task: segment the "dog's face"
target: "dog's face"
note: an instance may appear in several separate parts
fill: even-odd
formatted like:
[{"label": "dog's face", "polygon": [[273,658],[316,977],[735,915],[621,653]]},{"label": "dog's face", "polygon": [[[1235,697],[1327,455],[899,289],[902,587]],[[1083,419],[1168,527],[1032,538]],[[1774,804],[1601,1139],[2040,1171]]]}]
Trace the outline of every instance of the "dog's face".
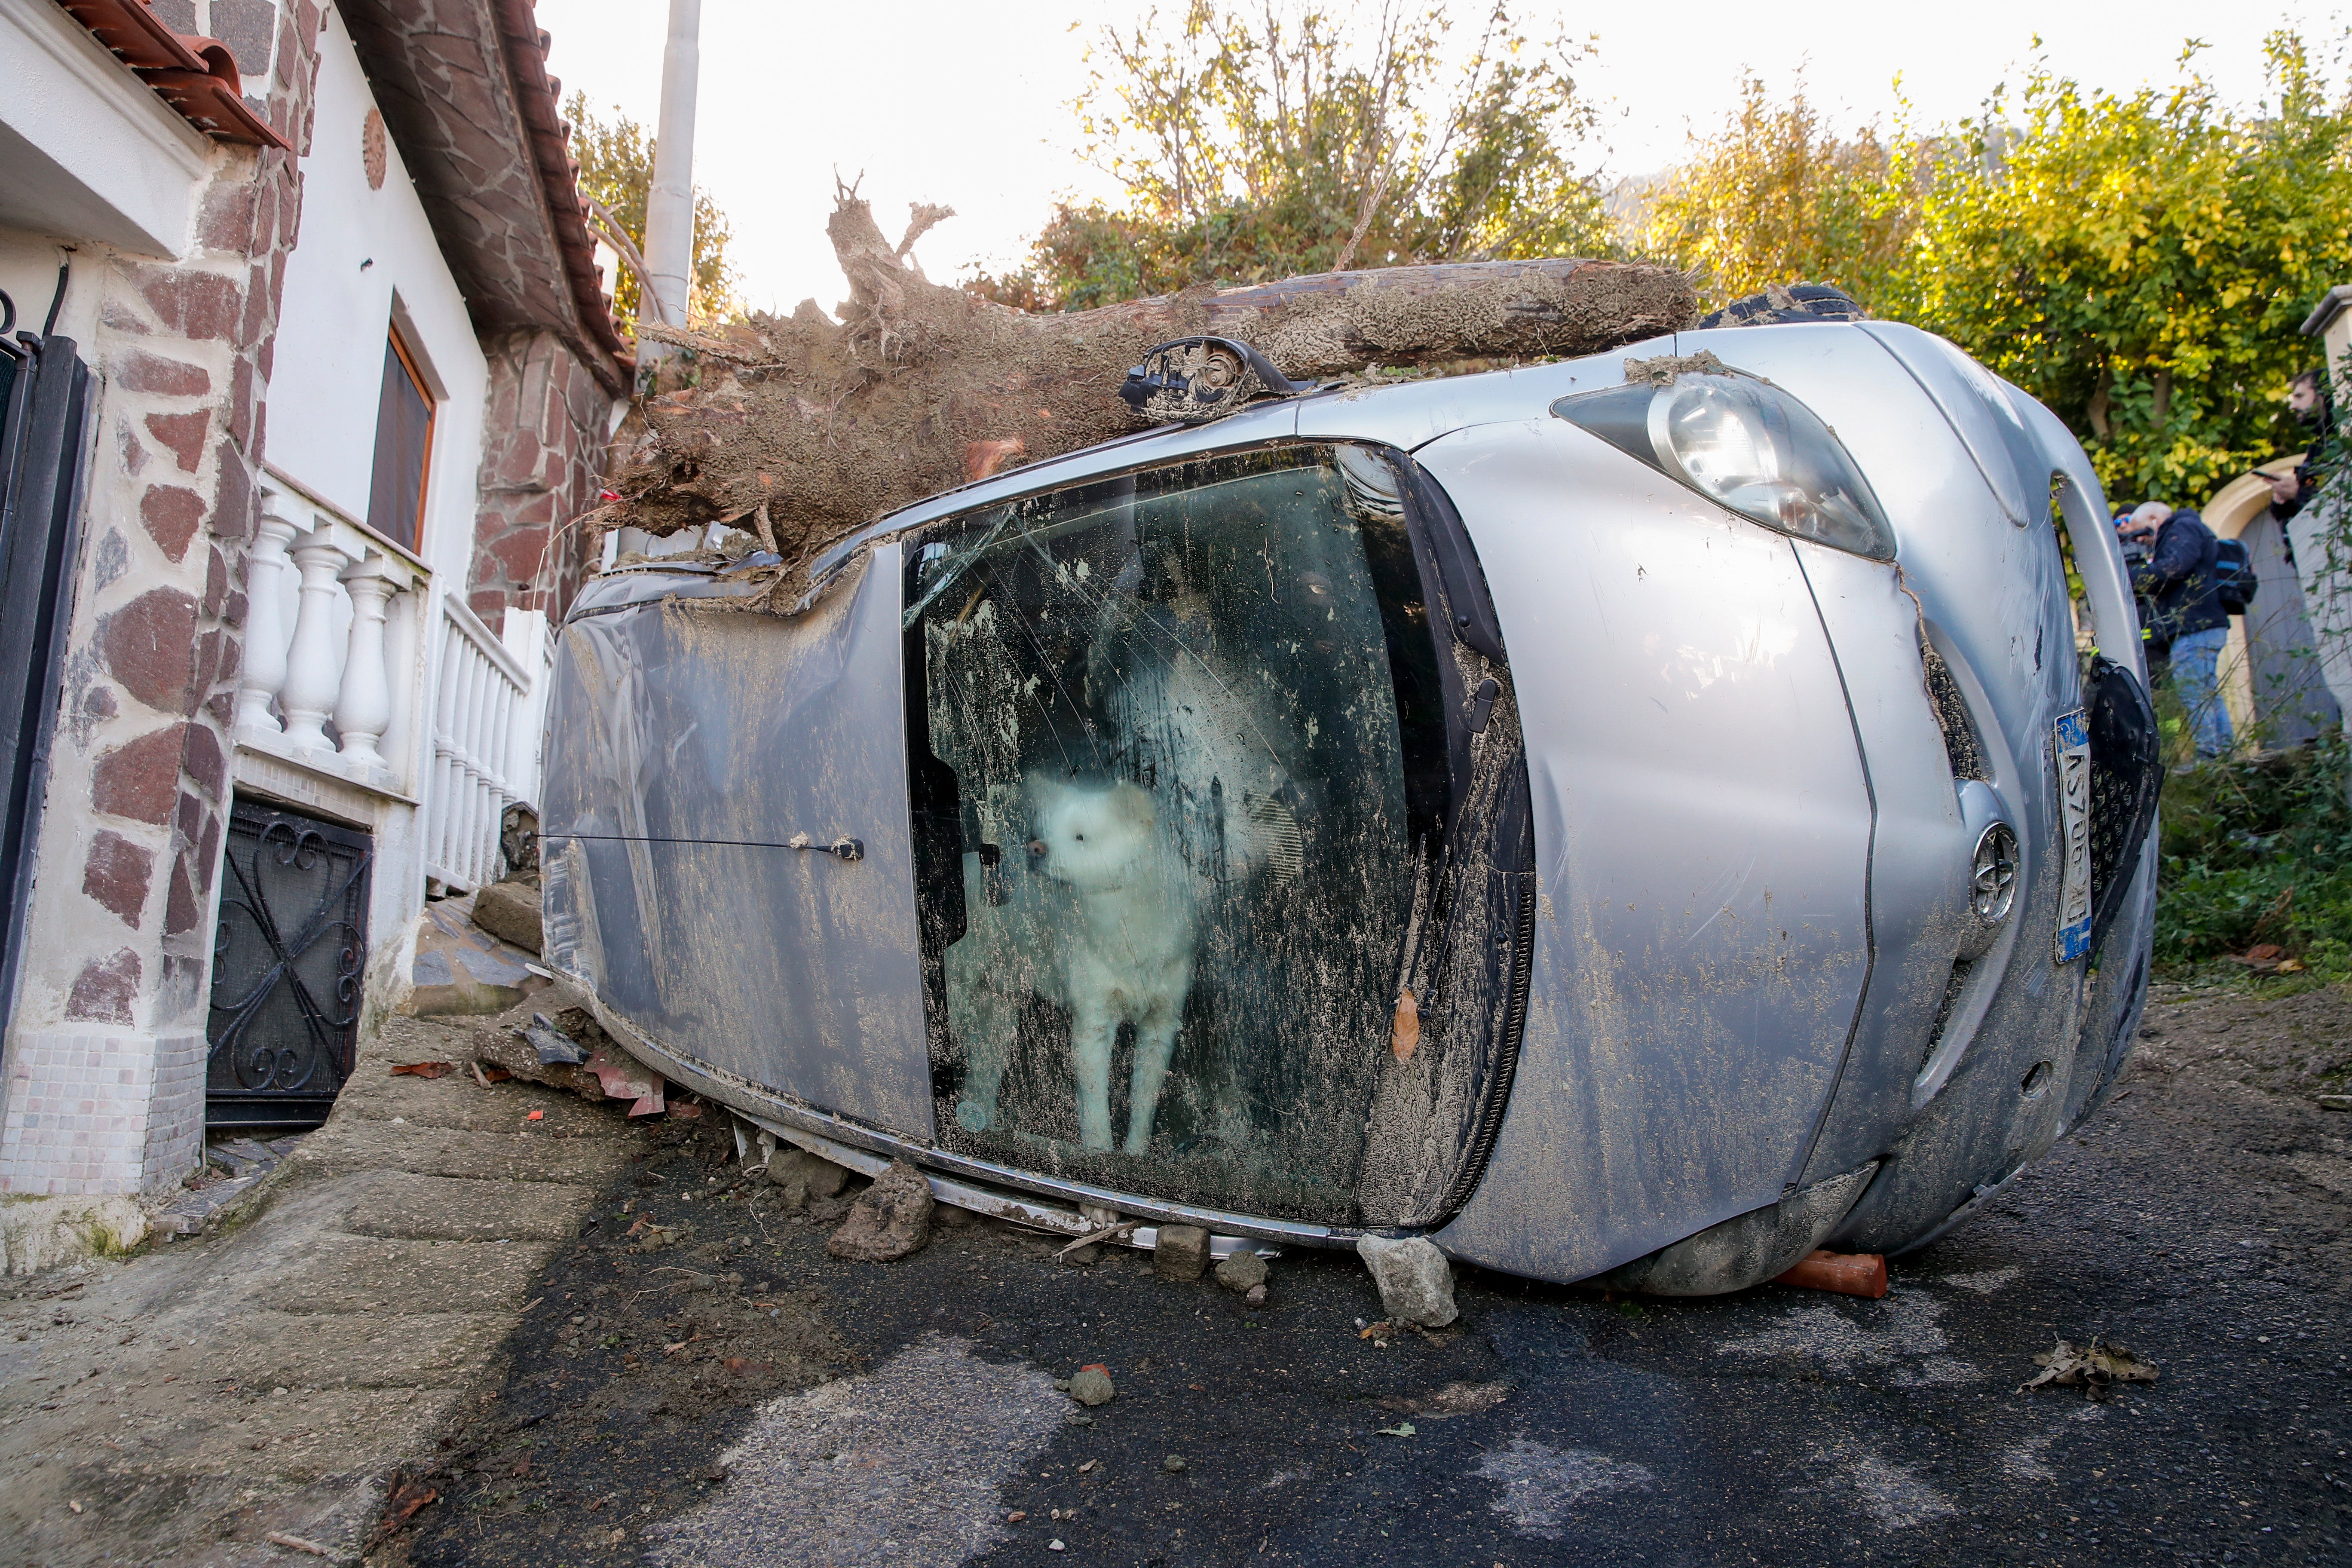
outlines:
[{"label": "dog's face", "polygon": [[1070,783],[1033,775],[1028,785],[1034,810],[1033,825],[1035,837],[1027,847],[1034,863],[1047,874],[1083,890],[1098,890],[1120,886],[1146,849],[1156,828],[1156,814],[1150,795],[1133,783],[1120,782],[1108,784]]}]

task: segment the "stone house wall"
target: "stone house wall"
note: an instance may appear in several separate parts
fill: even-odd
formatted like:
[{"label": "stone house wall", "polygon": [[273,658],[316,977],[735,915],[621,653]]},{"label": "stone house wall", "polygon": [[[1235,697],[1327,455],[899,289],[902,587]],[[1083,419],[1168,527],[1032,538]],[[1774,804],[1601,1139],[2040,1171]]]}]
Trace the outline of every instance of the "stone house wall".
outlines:
[{"label": "stone house wall", "polygon": [[551,331],[509,331],[483,343],[491,371],[468,605],[493,631],[502,631],[507,608],[536,610],[556,621],[585,577],[587,549],[574,522],[595,507],[608,450],[613,395],[570,345]]},{"label": "stone house wall", "polygon": [[233,32],[248,99],[297,153],[215,146],[191,244],[180,261],[155,261],[88,245],[75,256],[67,316],[88,324],[79,348],[101,383],[58,731],[53,746],[29,942],[0,1087],[0,1193],[84,1194],[135,1190],[175,1180],[194,1165],[201,1135],[211,945],[230,784],[230,727],[240,658],[245,553],[254,528],[277,313],[301,216],[298,153],[308,145],[320,9],[314,0],[211,0],[203,21]]}]

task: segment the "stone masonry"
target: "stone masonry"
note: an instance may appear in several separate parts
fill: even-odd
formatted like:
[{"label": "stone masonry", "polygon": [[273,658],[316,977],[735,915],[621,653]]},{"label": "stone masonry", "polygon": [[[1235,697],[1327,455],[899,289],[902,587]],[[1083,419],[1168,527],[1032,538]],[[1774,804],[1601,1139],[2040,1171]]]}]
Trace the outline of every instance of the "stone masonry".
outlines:
[{"label": "stone masonry", "polygon": [[596,505],[613,400],[611,391],[556,332],[537,329],[507,332],[483,342],[491,374],[468,604],[493,631],[501,631],[507,608],[538,610],[558,618],[585,576],[586,547],[574,521]]},{"label": "stone masonry", "polygon": [[[97,332],[79,348],[103,382],[68,658],[48,787],[42,871],[0,1094],[0,1193],[93,1194],[165,1185],[193,1168],[201,1134],[210,941],[230,782],[229,731],[245,616],[244,556],[255,525],[266,395],[286,260],[299,228],[300,191],[295,153],[216,145],[193,245],[180,262],[152,261],[88,246],[77,258],[70,289],[98,291]],[[308,145],[320,9],[314,0],[289,0],[284,7],[212,0],[202,21],[231,27],[249,102],[299,150]]]}]

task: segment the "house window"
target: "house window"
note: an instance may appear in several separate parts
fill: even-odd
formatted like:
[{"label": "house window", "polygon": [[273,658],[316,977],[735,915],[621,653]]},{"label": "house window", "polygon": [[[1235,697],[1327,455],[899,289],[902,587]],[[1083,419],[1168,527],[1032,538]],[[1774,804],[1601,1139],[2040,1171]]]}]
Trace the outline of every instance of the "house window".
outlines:
[{"label": "house window", "polygon": [[368,520],[371,529],[412,551],[418,548],[436,405],[415,358],[396,327],[389,331],[383,365]]}]

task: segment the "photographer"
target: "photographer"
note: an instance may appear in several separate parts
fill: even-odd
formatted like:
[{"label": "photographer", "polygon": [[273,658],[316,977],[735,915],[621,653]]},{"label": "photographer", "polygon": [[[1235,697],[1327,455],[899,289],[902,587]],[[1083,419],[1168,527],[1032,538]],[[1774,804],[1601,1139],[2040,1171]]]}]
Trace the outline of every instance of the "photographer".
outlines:
[{"label": "photographer", "polygon": [[2283,526],[2302,510],[2320,483],[2323,451],[2332,436],[2334,416],[2331,394],[2324,373],[2312,368],[2298,374],[2291,384],[2286,403],[2296,420],[2312,432],[2312,442],[2294,472],[2268,479],[2272,491],[2271,513]]},{"label": "photographer", "polygon": [[2228,637],[2228,616],[2221,605],[2214,572],[2219,552],[2217,538],[2196,513],[2150,500],[2117,522],[2118,534],[2127,552],[2136,544],[2145,555],[2132,569],[2133,591],[2150,606],[2144,619],[2152,664],[2159,644],[2168,650],[2177,688],[2189,713],[2199,759],[2226,755],[2234,742],[2231,721],[2218,686],[2218,664]]}]

